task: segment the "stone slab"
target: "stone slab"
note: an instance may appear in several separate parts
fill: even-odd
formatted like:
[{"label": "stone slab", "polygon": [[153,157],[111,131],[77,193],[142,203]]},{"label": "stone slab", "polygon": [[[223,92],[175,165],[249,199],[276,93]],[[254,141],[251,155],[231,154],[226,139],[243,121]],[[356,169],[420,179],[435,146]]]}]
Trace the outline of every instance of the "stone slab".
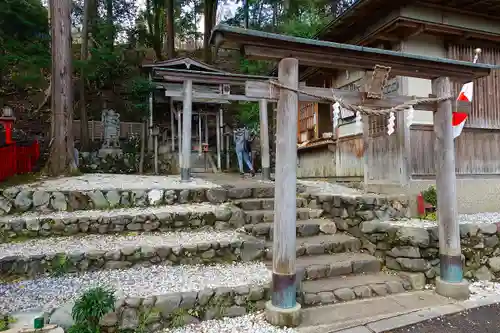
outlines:
[{"label": "stone slab", "polygon": [[[319,235],[308,237],[298,238],[296,241],[296,253],[297,257],[318,255],[334,253],[349,252],[355,252],[359,251],[361,244],[360,240],[347,234],[338,233],[333,235]],[[266,260],[272,260],[272,252],[271,250],[274,242],[270,241],[265,243],[268,250]]]},{"label": "stone slab", "polygon": [[[327,333],[336,332],[343,329],[347,329],[389,319],[393,317],[398,317],[412,313],[416,313],[422,309],[437,308],[450,305],[457,306],[455,302],[446,298],[435,295],[433,291],[418,291],[404,293],[381,297],[351,301],[352,302],[334,304],[312,308],[303,309],[303,322],[299,330],[300,333]],[[464,309],[463,305],[459,305],[456,309]]]},{"label": "stone slab", "polygon": [[363,286],[373,284],[382,284],[393,281],[401,283],[402,279],[400,277],[383,273],[375,273],[373,274],[359,275],[355,275],[349,276],[317,281],[307,281],[303,283],[303,292],[312,293],[317,293],[325,291],[330,291],[345,288],[353,288],[359,286]]}]

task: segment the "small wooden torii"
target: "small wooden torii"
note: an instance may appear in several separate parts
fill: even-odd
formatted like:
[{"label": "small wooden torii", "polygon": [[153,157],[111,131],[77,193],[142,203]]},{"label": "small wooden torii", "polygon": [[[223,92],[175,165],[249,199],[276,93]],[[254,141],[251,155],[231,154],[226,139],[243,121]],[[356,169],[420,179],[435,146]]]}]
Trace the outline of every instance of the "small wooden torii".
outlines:
[{"label": "small wooden torii", "polygon": [[[456,184],[454,146],[452,125],[451,78],[463,82],[489,75],[494,66],[440,58],[421,56],[392,51],[280,35],[228,26],[218,25],[212,32],[211,41],[216,47],[233,48],[242,51],[248,59],[279,60],[278,82],[246,82],[246,96],[271,100],[278,99],[276,146],[275,216],[274,223],[272,300],[266,304],[266,319],[276,326],[297,326],[300,322],[300,305],[296,301],[296,206],[296,160],[297,105],[299,101],[335,101],[362,113],[364,117],[363,136],[366,148],[368,137],[368,120],[370,115],[393,111],[404,112],[410,107],[434,111],[434,129],[436,136],[436,149],[438,153],[436,181],[440,206],[439,215],[440,275],[436,280],[436,291],[442,295],[458,299],[467,298],[469,294],[467,281],[463,280],[459,231],[457,219]],[[397,75],[431,79],[433,97],[419,100],[412,97],[394,96],[383,99],[373,98],[384,81],[378,76],[371,82],[370,95],[365,93],[303,86],[299,86],[299,64],[312,67],[371,70],[377,65],[391,68],[391,73]],[[408,152],[406,144],[409,137],[409,129],[402,120],[398,127],[402,152]],[[408,155],[401,154],[401,175],[403,182],[410,179]]]}]

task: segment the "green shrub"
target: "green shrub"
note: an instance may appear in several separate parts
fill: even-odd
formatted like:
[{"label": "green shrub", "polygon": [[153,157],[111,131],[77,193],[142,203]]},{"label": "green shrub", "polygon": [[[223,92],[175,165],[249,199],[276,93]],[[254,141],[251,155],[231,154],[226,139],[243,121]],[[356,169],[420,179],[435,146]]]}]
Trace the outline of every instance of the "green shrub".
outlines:
[{"label": "green shrub", "polygon": [[437,208],[437,193],[436,188],[434,185],[430,185],[428,189],[423,191],[422,194],[425,201],[433,206]]},{"label": "green shrub", "polygon": [[69,332],[74,333],[86,333],[99,332],[99,322],[104,315],[114,310],[114,305],[116,301],[115,293],[113,289],[102,287],[96,287],[88,290],[77,299],[72,309],[72,316],[75,324],[69,329]]}]

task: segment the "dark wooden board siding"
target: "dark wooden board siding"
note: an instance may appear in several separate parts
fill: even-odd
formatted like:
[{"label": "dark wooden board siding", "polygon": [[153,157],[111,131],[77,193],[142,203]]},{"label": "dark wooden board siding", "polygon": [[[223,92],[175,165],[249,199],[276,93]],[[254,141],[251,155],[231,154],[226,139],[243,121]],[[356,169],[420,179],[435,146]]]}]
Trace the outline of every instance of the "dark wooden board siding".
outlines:
[{"label": "dark wooden board siding", "polygon": [[[476,128],[500,129],[500,70],[492,70],[492,73],[486,77],[474,80],[474,93],[472,105],[472,111],[464,127]],[[455,60],[472,61],[474,56],[474,49],[478,46],[460,45],[450,44],[448,47],[448,57]],[[482,48],[482,52],[479,57],[479,63],[500,65],[500,48]],[[457,97],[462,85],[462,83],[453,83],[452,88],[454,93]]]}]

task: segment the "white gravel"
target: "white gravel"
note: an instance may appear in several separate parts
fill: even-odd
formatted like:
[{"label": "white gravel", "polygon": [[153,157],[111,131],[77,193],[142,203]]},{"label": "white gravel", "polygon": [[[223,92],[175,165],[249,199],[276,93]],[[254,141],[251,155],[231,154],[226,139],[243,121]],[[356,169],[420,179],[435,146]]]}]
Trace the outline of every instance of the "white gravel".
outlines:
[{"label": "white gravel", "polygon": [[83,218],[87,218],[94,219],[102,217],[131,216],[146,215],[155,215],[165,213],[187,214],[188,213],[200,213],[213,212],[217,209],[228,207],[228,204],[216,205],[205,203],[200,203],[198,204],[189,204],[171,205],[146,207],[121,208],[106,210],[81,210],[72,212],[62,211],[45,213],[35,212],[29,212],[18,215],[9,215],[0,217],[0,222],[8,222],[14,220],[27,220],[60,219]]},{"label": "white gravel", "polygon": [[458,218],[460,223],[499,223],[500,221],[500,212],[483,212],[485,213],[465,214],[460,214]]},{"label": "white gravel", "polygon": [[[459,224],[479,224],[500,223],[500,212],[484,212],[486,213],[464,214],[458,214],[458,220]],[[431,228],[437,226],[438,221],[433,221],[422,219],[407,219],[409,220],[386,221],[388,223],[392,225],[402,226],[406,227],[427,228]]]},{"label": "white gravel", "polygon": [[228,287],[235,287],[245,285],[259,285],[268,284],[271,280],[271,271],[262,263],[239,263],[209,266],[196,265],[176,266],[162,266],[140,267],[123,270],[113,270],[89,272],[78,275],[66,275],[62,277],[48,277],[11,283],[0,284],[0,313],[9,313],[21,311],[49,311],[77,297],[86,290],[97,285],[111,286],[117,290],[118,295],[140,297],[180,292],[197,291],[207,288]]},{"label": "white gravel", "polygon": [[181,182],[180,177],[175,175],[167,176],[154,176],[134,175],[112,174],[86,174],[81,176],[57,178],[43,180],[34,183],[18,186],[21,188],[32,190],[57,191],[80,191],[103,190],[138,190],[161,189],[183,189],[208,188],[219,187],[216,184],[199,178],[193,178],[188,182]]},{"label": "white gravel", "polygon": [[218,320],[214,320],[204,321],[198,324],[194,324],[179,328],[172,329],[168,329],[162,332],[169,333],[296,333],[297,331],[291,328],[281,328],[275,327],[266,322],[262,312],[233,318],[225,318]]},{"label": "white gravel", "polygon": [[235,231],[201,231],[199,232],[176,232],[154,233],[147,234],[143,233],[134,233],[131,235],[95,235],[75,236],[32,239],[17,243],[6,243],[0,244],[0,259],[5,257],[14,256],[30,256],[42,254],[47,255],[61,253],[87,253],[94,250],[103,251],[108,251],[122,249],[128,247],[160,247],[162,246],[175,247],[183,245],[193,245],[205,243],[224,242],[229,242],[237,240],[243,240],[243,236],[239,233]]},{"label": "white gravel", "polygon": [[496,297],[500,296],[500,283],[496,282],[486,281],[477,281],[469,284],[469,289],[471,294],[469,298],[471,300],[478,300],[490,297]]},{"label": "white gravel", "polygon": [[359,195],[363,193],[356,189],[350,188],[343,185],[323,181],[301,180],[297,180],[297,183],[308,187],[307,192],[318,194],[324,194],[329,195],[327,194],[340,195]]}]

